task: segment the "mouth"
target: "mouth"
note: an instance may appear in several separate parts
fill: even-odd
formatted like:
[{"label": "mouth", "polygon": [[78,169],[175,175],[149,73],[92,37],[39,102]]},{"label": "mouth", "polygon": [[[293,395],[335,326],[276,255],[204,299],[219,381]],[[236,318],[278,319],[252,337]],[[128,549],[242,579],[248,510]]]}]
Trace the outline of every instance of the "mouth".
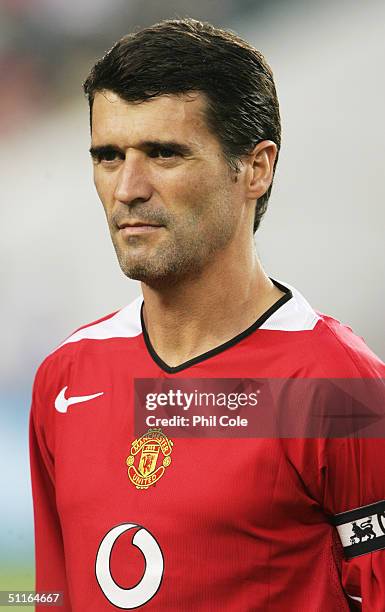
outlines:
[{"label": "mouth", "polygon": [[155,231],[160,229],[164,226],[154,224],[149,222],[135,221],[129,222],[124,222],[118,225],[119,231],[123,237],[137,234],[141,234]]}]

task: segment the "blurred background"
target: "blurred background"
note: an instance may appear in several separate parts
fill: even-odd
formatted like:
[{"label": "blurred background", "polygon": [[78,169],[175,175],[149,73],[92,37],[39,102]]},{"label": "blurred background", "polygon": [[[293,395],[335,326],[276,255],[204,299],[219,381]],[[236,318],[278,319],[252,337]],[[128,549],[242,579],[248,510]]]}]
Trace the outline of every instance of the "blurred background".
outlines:
[{"label": "blurred background", "polygon": [[0,0],[0,124],[1,222],[2,350],[0,355],[1,409],[0,457],[1,473],[0,538],[0,589],[33,589],[33,518],[29,476],[27,432],[31,387],[35,370],[46,354],[75,328],[123,306],[140,293],[139,284],[126,279],[120,272],[93,185],[89,156],[88,109],[80,86],[94,62],[123,34],[165,18],[192,16],[234,30],[264,52],[274,71],[282,112],[283,144],[268,212],[256,237],[259,254],[269,275],[296,286],[318,310],[324,311],[349,324],[381,357],[385,358],[384,300],[385,154],[384,127],[385,4],[381,1],[329,0],[160,0]]}]

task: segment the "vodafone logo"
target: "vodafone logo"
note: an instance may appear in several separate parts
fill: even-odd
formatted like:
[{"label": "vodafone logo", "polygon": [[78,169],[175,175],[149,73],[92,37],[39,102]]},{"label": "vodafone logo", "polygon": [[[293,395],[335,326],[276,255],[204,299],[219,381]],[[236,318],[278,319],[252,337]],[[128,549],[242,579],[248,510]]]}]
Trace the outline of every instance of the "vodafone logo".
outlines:
[{"label": "vodafone logo", "polygon": [[[163,577],[164,564],[162,552],[156,540],[150,532],[136,524],[125,523],[114,527],[106,534],[100,544],[96,558],[95,573],[100,587],[107,599],[114,605],[123,609],[133,609],[144,605],[155,595],[159,588]],[[112,577],[110,567],[110,559],[112,548],[119,537],[127,531],[136,527],[140,527],[133,537],[132,542],[142,553],[145,559],[145,570],[141,579],[134,587],[126,589],[119,586]]]}]

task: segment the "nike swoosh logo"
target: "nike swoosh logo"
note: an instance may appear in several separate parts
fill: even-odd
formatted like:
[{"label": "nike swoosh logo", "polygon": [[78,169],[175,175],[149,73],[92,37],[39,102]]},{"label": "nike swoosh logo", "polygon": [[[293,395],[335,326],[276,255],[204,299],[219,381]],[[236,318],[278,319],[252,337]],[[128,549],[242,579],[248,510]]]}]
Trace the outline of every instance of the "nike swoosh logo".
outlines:
[{"label": "nike swoosh logo", "polygon": [[91,400],[99,396],[103,395],[104,392],[100,392],[95,394],[83,396],[77,396],[66,398],[65,393],[68,387],[69,386],[65,386],[59,393],[56,398],[55,403],[55,407],[58,412],[62,413],[66,413],[69,406],[79,403]]}]

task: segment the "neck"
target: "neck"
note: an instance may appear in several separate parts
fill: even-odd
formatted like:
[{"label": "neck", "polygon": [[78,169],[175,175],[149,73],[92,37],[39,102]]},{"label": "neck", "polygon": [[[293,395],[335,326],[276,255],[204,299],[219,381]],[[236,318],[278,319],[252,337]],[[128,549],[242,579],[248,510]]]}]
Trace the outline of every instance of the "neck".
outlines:
[{"label": "neck", "polygon": [[283,295],[266,275],[259,261],[253,244],[249,250],[242,253],[221,252],[205,267],[203,272],[196,278],[184,280],[177,284],[155,289],[142,283],[144,302],[144,321],[152,346],[161,359],[170,366],[175,367],[229,340],[246,329],[273,304]]}]

